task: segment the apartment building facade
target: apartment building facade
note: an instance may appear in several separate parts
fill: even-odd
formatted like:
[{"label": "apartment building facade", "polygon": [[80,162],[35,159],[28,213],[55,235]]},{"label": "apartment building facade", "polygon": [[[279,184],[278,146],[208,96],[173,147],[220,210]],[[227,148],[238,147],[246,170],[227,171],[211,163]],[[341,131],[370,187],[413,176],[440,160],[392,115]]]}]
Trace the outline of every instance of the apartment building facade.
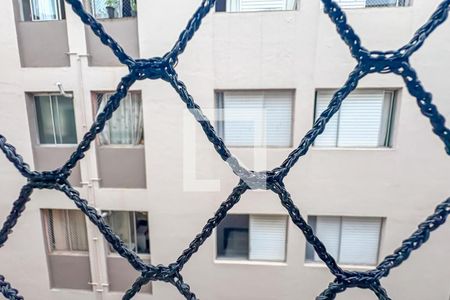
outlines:
[{"label": "apartment building facade", "polygon": [[[180,78],[238,159],[251,170],[271,169],[282,163],[325,108],[335,90],[342,86],[355,64],[346,46],[340,39],[318,0],[219,1],[176,65]],[[340,265],[347,269],[369,270],[394,251],[449,194],[448,176],[450,165],[442,145],[398,76],[373,74],[363,79],[310,151],[291,171],[285,182],[297,206]],[[176,260],[239,181],[215,151],[174,90],[165,81],[138,81],[70,177],[71,182],[92,207],[96,207],[115,232],[146,262],[166,265]],[[1,44],[0,99],[0,131],[35,170],[51,170],[61,165],[71,154],[127,70],[80,20],[63,0],[7,0],[0,11]],[[276,195],[268,191],[248,191],[185,267],[181,275],[200,299],[229,300],[314,299],[334,279],[289,218]],[[61,192],[35,191],[12,236],[0,251],[1,273],[27,299],[119,299],[139,274],[109,247],[95,226],[90,223]],[[146,58],[161,56],[170,48],[201,1],[161,0],[94,0],[83,3],[132,57]],[[368,49],[396,49],[405,44],[434,11],[440,1],[340,0],[350,22]],[[382,280],[392,299],[450,299],[449,226],[443,226],[410,260]],[[410,60],[444,116],[450,116],[448,73],[450,66],[450,24],[443,24]],[[0,218],[4,220],[25,181],[5,158],[1,158],[0,186],[2,191]],[[135,299],[183,299],[172,285],[156,282],[146,286]],[[376,299],[370,291],[353,289],[338,297],[345,299]]]}]

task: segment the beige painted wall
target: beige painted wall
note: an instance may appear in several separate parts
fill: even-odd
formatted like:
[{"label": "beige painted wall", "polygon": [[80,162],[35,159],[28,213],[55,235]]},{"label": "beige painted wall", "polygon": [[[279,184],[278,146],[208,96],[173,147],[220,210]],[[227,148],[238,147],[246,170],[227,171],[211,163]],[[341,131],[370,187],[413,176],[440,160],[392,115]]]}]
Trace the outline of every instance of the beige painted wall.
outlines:
[{"label": "beige painted wall", "polygon": [[[315,214],[386,217],[380,252],[382,257],[392,252],[433,210],[436,204],[449,196],[448,178],[450,163],[440,140],[431,133],[430,124],[420,113],[415,101],[405,92],[403,81],[392,75],[370,75],[360,83],[363,88],[396,88],[400,93],[392,149],[375,150],[339,149],[314,149],[295,166],[285,183],[304,216]],[[177,68],[181,78],[209,117],[213,118],[214,89],[296,89],[294,140],[296,145],[312,124],[315,89],[340,87],[355,63],[327,17],[321,13],[319,1],[302,0],[298,11],[235,14],[211,13],[181,58]],[[237,180],[213,149],[196,125],[191,132],[183,103],[165,82],[137,82],[133,89],[142,91],[145,122],[145,149],[146,189],[122,189],[100,188],[95,145],[80,164],[82,181],[86,183],[79,191],[98,209],[149,211],[151,243],[151,259],[154,264],[167,264],[175,260],[230,192]],[[124,67],[89,68],[84,28],[70,9],[66,9],[68,38],[71,67],[21,69],[12,4],[7,1],[0,13],[0,55],[3,59],[0,74],[0,130],[34,166],[24,92],[56,91],[55,82],[60,81],[75,97],[78,136],[81,137],[93,120],[90,91],[111,90],[126,72]],[[285,264],[235,262],[223,263],[215,261],[215,240],[214,233],[181,273],[200,299],[230,300],[314,299],[333,278],[323,266],[305,265],[305,238],[291,223],[288,230],[287,260]],[[97,284],[91,293],[50,289],[39,208],[74,208],[73,204],[58,192],[37,191],[10,239],[0,251],[1,272],[28,299],[120,299],[120,294],[107,291],[106,249],[97,230],[88,224],[92,280]],[[428,299],[447,300],[449,296],[450,265],[446,265],[450,251],[450,227],[445,226],[431,236],[430,241],[407,262],[382,281],[393,299],[423,300]],[[367,47],[374,49],[400,48],[429,16],[440,1],[414,1],[413,7],[358,10],[348,11],[348,18]],[[160,56],[170,48],[200,1],[153,0],[139,2],[139,52],[142,57]],[[450,116],[449,94],[447,70],[450,66],[450,23],[446,23],[436,31],[412,61],[427,89],[432,91],[443,115]],[[272,214],[285,213],[275,195],[268,192],[247,192],[232,212]],[[0,158],[2,199],[0,203],[0,219],[4,220],[24,181],[4,158]],[[160,282],[153,284],[153,295],[140,295],[139,299],[176,300],[182,298],[172,286]],[[267,167],[271,168],[281,163],[292,148],[267,150]],[[248,149],[231,149],[236,156],[251,168],[254,152]],[[370,292],[353,290],[339,298],[364,300],[375,298]],[[187,173],[194,165],[199,186],[209,186],[211,191],[199,191]],[[186,150],[197,154],[186,160]]]},{"label": "beige painted wall", "polygon": [[[131,18],[111,19],[102,19],[100,22],[108,33],[115,38],[115,39],[128,54],[133,57],[139,57],[138,25],[138,21],[136,17],[129,17]],[[86,30],[86,40],[89,56],[89,64],[92,66],[120,66],[121,64],[113,54],[111,50],[103,45],[98,37],[90,30]]]}]

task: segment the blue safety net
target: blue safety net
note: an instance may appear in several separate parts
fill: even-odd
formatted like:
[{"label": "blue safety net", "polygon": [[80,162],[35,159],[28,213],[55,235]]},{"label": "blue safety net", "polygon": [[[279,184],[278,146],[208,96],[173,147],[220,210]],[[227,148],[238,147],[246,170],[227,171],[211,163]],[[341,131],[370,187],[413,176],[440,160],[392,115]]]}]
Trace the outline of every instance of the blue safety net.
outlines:
[{"label": "blue safety net", "polygon": [[[8,159],[27,180],[27,184],[23,186],[16,201],[0,232],[0,247],[4,245],[22,213],[34,189],[56,190],[65,194],[97,227],[116,252],[128,261],[140,274],[122,299],[131,299],[140,291],[141,287],[152,281],[161,281],[173,284],[186,299],[198,299],[183,279],[181,272],[185,265],[232,208],[238,203],[242,195],[249,190],[270,190],[278,195],[283,206],[289,214],[292,221],[303,233],[308,243],[312,245],[319,258],[324,262],[335,279],[316,299],[321,300],[335,299],[336,295],[350,288],[370,289],[381,300],[390,299],[379,281],[388,276],[390,271],[407,260],[412,251],[416,250],[429,239],[430,233],[444,224],[450,212],[450,198],[438,205],[435,210],[401,246],[388,256],[377,266],[371,270],[362,272],[343,270],[314,233],[312,227],[305,221],[284,185],[284,179],[300,158],[306,154],[315,140],[324,130],[327,123],[340,108],[343,101],[357,86],[360,79],[371,73],[393,73],[402,77],[410,94],[415,97],[422,114],[429,119],[433,131],[444,143],[446,152],[450,155],[450,130],[445,125],[445,120],[432,101],[432,94],[425,90],[409,60],[414,53],[419,50],[429,35],[446,20],[450,7],[450,0],[442,1],[428,21],[418,29],[408,44],[394,51],[371,51],[362,46],[360,38],[348,23],[345,14],[333,0],[322,0],[324,11],[335,25],[338,33],[349,48],[352,56],[356,61],[356,65],[343,86],[334,95],[327,108],[316,121],[310,130],[280,166],[272,170],[260,172],[249,170],[241,165],[218,135],[211,123],[189,93],[175,70],[179,57],[200,26],[203,19],[210,11],[215,4],[216,0],[204,0],[194,14],[171,50],[161,57],[155,57],[147,59],[136,59],[129,56],[94,17],[87,12],[79,0],[66,0],[84,23],[89,26],[105,46],[109,47],[120,62],[129,68],[129,73],[121,79],[116,90],[83,138],[77,148],[64,165],[55,170],[39,172],[31,170],[29,166],[4,137],[0,134],[0,147]],[[166,81],[173,87],[201,127],[219,155],[239,178],[239,182],[228,197],[220,206],[214,215],[176,261],[166,266],[147,264],[133,251],[127,248],[123,241],[114,233],[97,210],[89,205],[69,183],[68,178],[76,164],[83,158],[98,134],[104,129],[105,125],[135,82],[148,79]],[[15,288],[0,275],[0,290],[4,297],[13,300],[24,299]]]}]

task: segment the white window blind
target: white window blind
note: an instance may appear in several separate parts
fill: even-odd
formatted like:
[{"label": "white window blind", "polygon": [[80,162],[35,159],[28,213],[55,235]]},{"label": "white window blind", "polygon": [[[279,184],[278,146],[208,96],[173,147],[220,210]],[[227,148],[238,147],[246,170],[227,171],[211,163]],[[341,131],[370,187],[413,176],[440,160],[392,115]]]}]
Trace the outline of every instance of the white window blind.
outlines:
[{"label": "white window blind", "polygon": [[339,258],[339,262],[343,264],[361,264],[374,265],[377,263],[378,257],[379,242],[381,226],[381,220],[374,218],[343,218],[341,228],[341,246]]},{"label": "white window blind", "polygon": [[410,1],[408,0],[335,0],[342,8],[349,9],[357,8],[374,7],[387,7],[404,6],[408,6]]},{"label": "white window blind", "polygon": [[[339,253],[340,243],[340,225],[341,217],[317,217],[316,230],[316,234],[322,242],[326,247],[328,252],[334,257],[338,257]],[[319,261],[320,259],[315,251],[314,254],[314,260]]]},{"label": "white window blind", "polygon": [[293,95],[292,91],[251,91],[246,92],[225,92],[223,95],[223,130],[222,135],[229,146],[271,146],[288,147],[291,145],[292,117],[292,107]]},{"label": "white window blind", "polygon": [[[315,230],[316,234],[326,247],[328,252],[341,264],[362,265],[375,265],[378,260],[378,256],[382,219],[378,218],[350,217],[315,217]],[[315,252],[310,252],[315,254],[308,258],[317,261],[321,261]]]},{"label": "white window blind", "polygon": [[296,5],[296,0],[227,0],[227,12],[241,12],[262,11],[288,10],[294,10]]},{"label": "white window blind", "polygon": [[[378,90],[361,90],[351,93],[343,102],[340,111],[336,113],[327,125],[325,131],[315,140],[315,146],[322,147],[384,147],[389,146],[389,135],[392,116],[393,101],[394,93],[390,91]],[[318,91],[316,102],[316,115],[316,120],[328,106],[333,96],[334,91]]]},{"label": "white window blind", "polygon": [[340,5],[343,8],[362,8],[366,7],[366,0],[337,0],[336,3]]},{"label": "white window blind", "polygon": [[250,215],[250,247],[249,260],[256,260],[284,261],[286,252],[286,240],[287,218],[284,216],[276,216]]}]

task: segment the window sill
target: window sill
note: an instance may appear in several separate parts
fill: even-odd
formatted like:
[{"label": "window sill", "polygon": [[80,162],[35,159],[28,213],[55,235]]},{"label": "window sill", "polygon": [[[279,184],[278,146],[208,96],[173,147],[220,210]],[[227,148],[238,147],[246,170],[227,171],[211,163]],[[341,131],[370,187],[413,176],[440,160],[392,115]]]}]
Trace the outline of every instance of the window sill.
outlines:
[{"label": "window sill", "polygon": [[268,10],[250,11],[215,11],[216,14],[224,15],[227,14],[246,14],[265,13],[283,13],[296,12],[299,10],[297,9],[285,9],[283,10]]},{"label": "window sill", "polygon": [[397,150],[396,148],[392,147],[321,147],[313,146],[312,145],[311,150],[316,151],[381,151],[392,152]]},{"label": "window sill", "polygon": [[121,149],[144,149],[145,147],[145,145],[143,144],[136,145],[120,144],[111,144],[109,145],[98,145],[99,148],[104,148]]},{"label": "window sill", "polygon": [[287,263],[285,262],[263,261],[259,261],[241,260],[235,260],[229,259],[231,260],[225,259],[215,259],[214,262],[215,264],[232,265],[247,265],[262,266],[266,266],[283,267],[287,266]]},{"label": "window sill", "polygon": [[274,146],[239,146],[227,145],[228,148],[233,149],[253,150],[255,149],[262,150],[260,149],[275,150],[283,150],[288,149],[288,150],[293,148],[293,145]]},{"label": "window sill", "polygon": [[[147,254],[135,253],[143,260],[149,260],[150,262],[151,258],[151,254]],[[118,254],[116,253],[109,253],[108,256],[108,258],[121,258],[126,259],[124,258]],[[135,252],[134,250],[133,252]]]},{"label": "window sill", "polygon": [[343,7],[342,9],[346,11],[348,10],[352,11],[353,10],[370,9],[394,9],[407,8],[412,6],[410,5],[407,5],[403,6],[375,6],[363,7],[351,8],[347,8]]},{"label": "window sill", "polygon": [[[365,265],[338,265],[342,268],[346,270],[352,270],[365,271],[369,271],[376,267],[377,266]],[[328,269],[328,268],[325,263],[315,262],[305,262],[304,265],[306,267],[317,268]]]},{"label": "window sill", "polygon": [[18,21],[21,23],[39,23],[61,21],[66,21],[66,19],[54,19],[52,20],[32,20],[26,21],[22,20],[24,21]]},{"label": "window sill", "polygon": [[117,20],[130,19],[135,19],[138,17],[136,16],[131,16],[129,17],[123,17],[107,18],[95,18],[99,21],[113,21]]},{"label": "window sill", "polygon": [[37,144],[34,146],[38,147],[45,148],[74,148],[78,146],[78,144]]},{"label": "window sill", "polygon": [[87,252],[77,251],[53,251],[48,254],[51,256],[65,256],[88,257],[89,255],[90,254],[86,251]]},{"label": "window sill", "polygon": [[80,289],[67,288],[63,288],[51,287],[50,290],[51,292],[58,293],[63,293],[61,292],[67,293],[68,291],[76,293],[92,294],[92,290]]}]

